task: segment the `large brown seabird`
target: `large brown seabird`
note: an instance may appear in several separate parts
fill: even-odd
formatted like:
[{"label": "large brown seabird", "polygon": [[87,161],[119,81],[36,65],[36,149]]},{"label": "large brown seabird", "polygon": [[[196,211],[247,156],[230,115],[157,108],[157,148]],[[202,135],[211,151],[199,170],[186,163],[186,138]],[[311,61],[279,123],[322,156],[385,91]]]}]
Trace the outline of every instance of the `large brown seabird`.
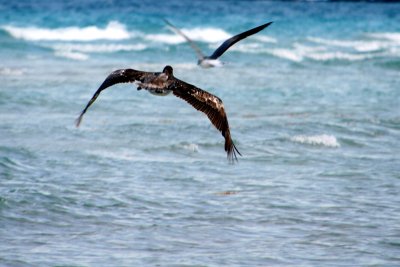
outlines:
[{"label": "large brown seabird", "polygon": [[138,90],[144,89],[155,95],[164,96],[172,92],[176,96],[183,99],[190,104],[196,109],[206,114],[212,123],[221,133],[225,140],[225,149],[229,161],[232,162],[237,159],[236,152],[241,155],[232,140],[227,117],[222,100],[216,96],[195,86],[180,80],[173,76],[173,68],[168,65],[164,67],[163,72],[147,72],[130,69],[122,69],[112,72],[99,87],[79,116],[76,121],[76,126],[79,127],[83,117],[87,110],[93,103],[104,89],[119,83],[136,83]]}]

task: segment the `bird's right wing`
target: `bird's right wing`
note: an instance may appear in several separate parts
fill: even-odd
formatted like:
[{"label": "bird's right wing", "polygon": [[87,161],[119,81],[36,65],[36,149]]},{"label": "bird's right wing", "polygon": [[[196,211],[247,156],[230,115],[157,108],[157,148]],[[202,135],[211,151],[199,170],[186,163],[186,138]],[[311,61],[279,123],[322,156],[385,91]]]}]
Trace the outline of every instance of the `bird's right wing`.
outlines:
[{"label": "bird's right wing", "polygon": [[216,96],[208,92],[175,78],[172,88],[174,95],[186,101],[196,109],[206,114],[209,119],[214,126],[220,131],[225,140],[225,150],[227,153],[228,159],[232,162],[237,159],[236,152],[241,155],[232,140],[231,137],[228,120],[227,117],[222,100]]},{"label": "bird's right wing", "polygon": [[166,19],[164,19],[165,23],[176,33],[182,36],[190,45],[196,53],[199,60],[204,59],[205,57],[205,56],[200,49],[189,37],[176,27],[170,22]]},{"label": "bird's right wing", "polygon": [[87,110],[93,103],[104,89],[119,83],[131,83],[136,81],[140,81],[142,82],[147,78],[155,75],[155,73],[138,71],[133,69],[121,69],[113,72],[107,77],[97,90],[79,116],[76,120],[76,126],[79,127],[82,119]]}]

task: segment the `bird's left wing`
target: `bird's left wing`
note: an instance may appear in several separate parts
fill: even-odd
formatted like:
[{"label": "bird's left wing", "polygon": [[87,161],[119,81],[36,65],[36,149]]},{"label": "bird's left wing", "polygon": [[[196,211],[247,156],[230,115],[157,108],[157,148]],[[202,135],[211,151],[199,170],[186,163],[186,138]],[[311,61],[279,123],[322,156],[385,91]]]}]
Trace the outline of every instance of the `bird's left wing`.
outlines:
[{"label": "bird's left wing", "polygon": [[79,116],[76,120],[76,126],[79,127],[82,119],[87,110],[93,103],[104,89],[119,83],[131,83],[136,81],[140,81],[142,82],[146,79],[155,75],[155,73],[138,71],[133,69],[121,69],[113,72],[107,77],[97,90]]},{"label": "bird's left wing", "polygon": [[219,57],[227,50],[233,45],[239,41],[262,30],[272,24],[272,21],[268,23],[264,24],[234,36],[227,40],[217,48],[214,52],[209,58],[212,59],[216,59]]},{"label": "bird's left wing", "polygon": [[225,112],[223,103],[221,99],[216,96],[193,85],[184,82],[175,78],[175,81],[171,87],[174,95],[186,101],[196,109],[206,114],[209,119],[214,126],[220,131],[222,135],[225,139],[225,150],[230,161],[237,160],[236,152],[240,155],[240,153],[232,141],[227,116]]},{"label": "bird's left wing", "polygon": [[195,52],[199,60],[201,60],[205,58],[205,56],[197,45],[185,34],[179,29],[176,27],[170,22],[166,19],[164,19],[164,22],[176,33],[182,36],[190,45]]}]

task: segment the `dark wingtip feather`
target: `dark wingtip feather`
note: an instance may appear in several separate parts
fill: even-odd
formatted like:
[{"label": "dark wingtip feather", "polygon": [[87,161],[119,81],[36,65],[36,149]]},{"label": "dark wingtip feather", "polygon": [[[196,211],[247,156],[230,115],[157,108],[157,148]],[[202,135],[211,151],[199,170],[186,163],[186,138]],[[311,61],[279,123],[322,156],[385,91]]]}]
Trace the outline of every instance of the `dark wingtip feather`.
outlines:
[{"label": "dark wingtip feather", "polygon": [[242,155],[236,147],[232,141],[232,146],[230,150],[227,153],[227,155],[229,162],[233,163],[238,162],[237,154],[235,153],[238,153],[241,157]]},{"label": "dark wingtip feather", "polygon": [[229,162],[231,163],[238,162],[237,154],[239,154],[241,157],[242,155],[237,148],[233,142],[230,135],[229,130],[225,135],[225,150],[227,153],[227,157]]}]

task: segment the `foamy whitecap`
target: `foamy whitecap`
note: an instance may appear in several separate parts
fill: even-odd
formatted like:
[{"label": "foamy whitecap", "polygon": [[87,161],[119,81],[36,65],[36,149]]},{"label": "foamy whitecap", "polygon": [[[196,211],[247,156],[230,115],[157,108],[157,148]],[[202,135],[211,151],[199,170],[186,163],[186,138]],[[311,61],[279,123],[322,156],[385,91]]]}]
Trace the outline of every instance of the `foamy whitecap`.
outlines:
[{"label": "foamy whitecap", "polygon": [[351,40],[345,39],[341,40],[335,39],[328,39],[313,37],[308,37],[306,43],[294,43],[291,47],[283,48],[277,48],[265,49],[264,51],[274,56],[296,62],[300,62],[307,59],[318,61],[330,61],[334,60],[347,61],[358,61],[367,60],[373,58],[391,56],[400,56],[400,33],[375,33],[373,34],[367,34],[362,36],[362,39]]},{"label": "foamy whitecap", "polygon": [[89,56],[83,53],[74,52],[70,51],[56,51],[55,54],[56,56],[61,57],[67,58],[70,59],[83,61],[88,59],[89,57]]},{"label": "foamy whitecap", "polygon": [[328,47],[320,46],[308,46],[300,44],[295,43],[292,48],[265,49],[266,52],[278,57],[296,62],[300,62],[307,59],[318,61],[342,60],[347,61],[359,61],[368,59],[383,55],[384,54],[379,54],[351,52],[347,52],[336,49],[329,49]]},{"label": "foamy whitecap", "polygon": [[28,27],[2,26],[1,28],[8,32],[12,36],[18,39],[22,39],[30,41],[91,41],[103,39],[108,40],[121,40],[130,38],[130,33],[126,30],[126,26],[116,21],[112,21],[104,28],[98,28],[97,26],[79,27],[69,27],[52,29],[48,28]]},{"label": "foamy whitecap", "polygon": [[359,40],[361,41],[354,40],[356,41],[342,40],[328,39],[309,37],[308,40],[320,44],[322,44],[330,46],[334,46],[353,49],[359,52],[371,52],[376,51],[390,47],[391,45],[390,43],[386,41],[368,40]]},{"label": "foamy whitecap", "polygon": [[7,76],[20,76],[24,74],[26,72],[22,69],[14,68],[10,68],[6,67],[4,68],[0,68],[0,75]]},{"label": "foamy whitecap", "polygon": [[278,57],[290,60],[296,62],[300,62],[304,59],[316,53],[322,53],[326,51],[326,47],[316,46],[308,46],[298,43],[294,43],[292,48],[285,48],[267,49],[266,52]]},{"label": "foamy whitecap", "polygon": [[[221,42],[231,37],[229,33],[217,28],[196,28],[192,29],[182,29],[182,32],[190,38],[191,40],[196,41],[206,42],[210,43]],[[185,40],[182,36],[173,33],[169,34],[166,34],[149,34],[145,35],[145,39],[150,41],[154,41],[161,42],[169,44],[177,44],[185,42]]]},{"label": "foamy whitecap", "polygon": [[384,33],[371,33],[366,36],[379,39],[384,39],[389,40],[400,45],[400,33],[394,32],[388,32]]},{"label": "foamy whitecap", "polygon": [[58,44],[49,46],[55,50],[62,51],[68,51],[88,53],[110,53],[122,51],[139,51],[144,50],[148,47],[147,46],[143,44],[126,45],[120,44]]},{"label": "foamy whitecap", "polygon": [[320,135],[315,135],[311,136],[301,135],[294,136],[290,138],[291,141],[304,144],[317,145],[329,147],[340,147],[340,145],[335,136],[331,135],[324,134]]},{"label": "foamy whitecap", "polygon": [[318,53],[308,54],[307,56],[308,58],[319,61],[338,60],[356,61],[368,59],[373,57],[373,55],[363,54],[356,54],[340,52],[335,52]]},{"label": "foamy whitecap", "polygon": [[198,41],[209,42],[220,42],[224,41],[232,36],[232,35],[228,33],[223,30],[215,28],[196,28],[191,30],[187,30],[183,29],[183,32],[188,35],[191,39]]},{"label": "foamy whitecap", "polygon": [[253,38],[256,40],[261,41],[259,42],[272,43],[276,43],[274,44],[278,43],[278,40],[272,37],[267,36],[263,35],[257,35],[250,37]]},{"label": "foamy whitecap", "polygon": [[145,40],[160,42],[168,44],[177,44],[185,42],[185,39],[182,37],[178,35],[170,34],[148,34],[144,36]]},{"label": "foamy whitecap", "polygon": [[199,150],[199,148],[197,144],[191,143],[192,144],[187,144],[183,145],[183,147],[184,149],[189,151],[192,152],[198,152]]},{"label": "foamy whitecap", "polygon": [[139,51],[143,50],[147,48],[147,46],[143,44],[128,45],[116,44],[57,44],[53,45],[45,45],[51,48],[55,51],[55,55],[61,57],[77,60],[86,60],[90,57],[86,53],[110,53],[122,51]]},{"label": "foamy whitecap", "polygon": [[277,48],[275,49],[270,49],[266,50],[266,52],[274,56],[292,61],[297,62],[301,62],[303,59],[303,55],[292,49]]}]

